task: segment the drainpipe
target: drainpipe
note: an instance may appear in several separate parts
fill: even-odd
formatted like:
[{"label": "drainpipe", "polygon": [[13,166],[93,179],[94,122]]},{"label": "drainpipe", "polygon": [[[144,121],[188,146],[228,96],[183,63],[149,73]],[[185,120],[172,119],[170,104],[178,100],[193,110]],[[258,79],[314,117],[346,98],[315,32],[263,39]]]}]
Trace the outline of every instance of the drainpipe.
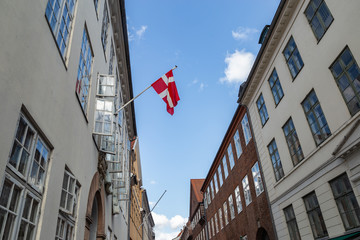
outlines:
[{"label": "drainpipe", "polygon": [[131,196],[132,192],[131,179],[132,175],[131,168],[132,166],[133,152],[134,151],[130,150],[129,157],[130,157],[129,162],[129,186],[128,209],[128,240],[130,240],[130,221],[131,205],[131,201],[132,197]]},{"label": "drainpipe", "polygon": [[[259,154],[255,137],[253,130],[251,116],[250,117],[248,106],[241,103],[238,104],[244,107],[245,107],[249,122],[251,134],[252,134],[254,143],[255,143],[255,148],[258,160],[260,171],[261,169],[261,173],[263,173],[262,167],[260,159]],[[270,203],[269,199],[268,194],[266,183],[267,182],[263,181],[264,185],[265,194],[268,204],[270,212],[271,220],[275,237],[275,239],[278,239],[274,221],[273,213],[272,212]],[[263,177],[263,176],[261,177],[265,180]]]}]

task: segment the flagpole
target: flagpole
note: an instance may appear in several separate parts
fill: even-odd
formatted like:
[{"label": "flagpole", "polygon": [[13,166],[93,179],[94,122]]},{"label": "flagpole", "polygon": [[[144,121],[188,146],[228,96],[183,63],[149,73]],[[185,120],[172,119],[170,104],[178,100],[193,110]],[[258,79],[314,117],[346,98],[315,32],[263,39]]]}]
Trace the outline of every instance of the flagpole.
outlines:
[{"label": "flagpole", "polygon": [[[129,104],[135,100],[137,98],[151,87],[151,85],[149,86],[136,96],[130,100],[116,111],[115,114],[117,114],[124,108]],[[176,66],[171,69],[174,70],[178,67],[177,66],[178,65],[174,65]]]}]

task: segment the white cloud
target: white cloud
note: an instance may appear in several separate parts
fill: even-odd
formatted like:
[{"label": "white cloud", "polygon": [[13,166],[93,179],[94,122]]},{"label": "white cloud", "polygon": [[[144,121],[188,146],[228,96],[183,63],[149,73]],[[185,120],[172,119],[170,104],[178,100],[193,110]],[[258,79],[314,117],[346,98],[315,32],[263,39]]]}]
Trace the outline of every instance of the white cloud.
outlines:
[{"label": "white cloud", "polygon": [[198,89],[200,92],[204,90],[208,85],[201,81],[199,81],[196,77],[192,82],[188,83],[188,85],[189,87],[196,86],[196,89],[198,86]]},{"label": "white cloud", "polygon": [[170,219],[166,216],[161,214],[157,214],[154,212],[152,212],[152,216],[154,220],[155,224],[155,231],[156,239],[159,240],[167,240],[175,238],[180,232],[184,225],[187,223],[188,219],[178,215],[175,216]]},{"label": "white cloud", "polygon": [[151,180],[150,183],[150,184],[155,185],[157,182],[155,180]]},{"label": "white cloud", "polygon": [[183,218],[182,216],[178,215],[175,216],[170,219],[170,226],[173,230],[174,229],[180,228],[184,226],[188,220],[187,218]]},{"label": "white cloud", "polygon": [[246,52],[244,49],[240,51],[236,50],[235,51],[235,52],[231,54],[228,53],[225,59],[225,63],[228,65],[224,71],[226,77],[220,78],[220,82],[237,83],[245,82],[255,59],[255,55],[250,52]]},{"label": "white cloud", "polygon": [[239,27],[234,31],[232,31],[232,35],[235,40],[246,40],[251,37],[251,35],[258,32],[258,30],[257,29],[249,28]]},{"label": "white cloud", "polygon": [[130,42],[136,40],[136,39],[140,40],[142,38],[146,31],[148,27],[145,25],[142,26],[138,29],[134,28],[136,27],[131,27],[131,29],[128,25],[128,38]]},{"label": "white cloud", "polygon": [[141,39],[147,28],[147,26],[144,26],[144,25],[139,28],[141,29],[136,30],[136,35],[137,35],[139,39]]}]

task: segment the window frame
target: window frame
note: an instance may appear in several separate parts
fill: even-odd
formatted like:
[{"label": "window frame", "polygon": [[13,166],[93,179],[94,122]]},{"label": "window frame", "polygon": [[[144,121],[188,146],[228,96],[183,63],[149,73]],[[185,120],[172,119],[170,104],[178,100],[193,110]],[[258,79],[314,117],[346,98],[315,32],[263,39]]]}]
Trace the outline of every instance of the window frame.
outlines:
[{"label": "window frame", "polygon": [[[281,85],[279,77],[277,73],[276,68],[274,68],[272,72],[270,77],[269,77],[268,81],[273,98],[275,103],[275,107],[280,103],[284,96],[284,92]],[[272,78],[273,80],[273,85],[271,82]],[[281,92],[281,96],[280,97],[280,93],[279,95],[280,91]],[[276,99],[277,96],[278,100],[278,102]],[[275,77],[276,75],[276,79]],[[276,97],[275,96],[276,94]]]},{"label": "window frame", "polygon": [[[304,63],[300,54],[298,47],[293,38],[293,36],[291,36],[288,41],[283,51],[283,54],[285,58],[286,63],[290,72],[290,74],[294,82],[295,79],[299,74],[303,68],[304,67]],[[296,72],[294,76],[292,70],[292,69],[290,66],[290,61],[292,61],[294,65],[291,66],[297,67],[295,68]],[[290,44],[292,41],[294,45],[294,48],[291,52],[290,48]],[[295,58],[295,55],[298,62],[301,66],[297,66]],[[286,57],[287,53],[286,55],[287,49],[289,52],[289,57]],[[288,49],[289,47],[289,51]],[[293,57],[294,55],[294,59]],[[297,55],[299,56],[296,56]]]},{"label": "window frame", "polygon": [[[313,0],[310,0],[310,1],[306,8],[304,12],[305,18],[307,19],[311,29],[312,29],[314,35],[317,40],[318,44],[319,43],[331,25],[334,20],[334,18],[332,14],[325,1],[323,0],[319,0],[321,1],[317,7]],[[325,7],[328,12],[328,14],[331,18],[331,19],[327,26],[324,20],[321,15],[322,14],[318,14],[321,6],[325,6]],[[313,27],[313,21],[316,15],[319,25],[318,27],[321,26],[323,33],[319,37],[316,33]],[[310,20],[307,14],[307,13],[307,11],[311,5],[314,11],[313,15]]]},{"label": "window frame", "polygon": [[[277,145],[275,139],[276,138],[273,138],[267,147],[274,172],[276,182],[277,181],[278,181],[284,177],[285,176],[282,165],[280,155],[278,151]],[[272,151],[270,151],[270,146],[272,149]]]},{"label": "window frame", "polygon": [[[228,168],[226,155],[224,155],[222,161],[223,166],[224,170],[224,174],[225,180],[226,180],[229,174]],[[225,170],[226,168],[226,172]]]},{"label": "window frame", "polygon": [[257,160],[257,162],[251,168],[254,184],[256,195],[257,196],[264,192],[264,187],[261,174],[259,165]]},{"label": "window frame", "polygon": [[250,188],[249,179],[248,181],[248,177],[246,174],[245,176],[242,180],[242,184],[244,193],[245,203],[247,207],[252,201],[251,193]]},{"label": "window frame", "polygon": [[239,131],[239,129],[237,129],[233,137],[234,143],[235,143],[235,147],[237,159],[239,159],[242,154],[243,151],[242,150],[241,141]]},{"label": "window frame", "polygon": [[260,121],[262,125],[263,128],[269,119],[269,116],[267,110],[264,98],[263,99],[263,94],[261,93],[256,102],[256,104],[260,118]]},{"label": "window frame", "polygon": [[[310,225],[313,235],[315,239],[322,238],[328,236],[328,234],[324,219],[322,215],[321,209],[315,193],[315,191],[314,191],[303,197],[303,199],[304,203]],[[322,233],[318,234],[320,233],[315,229],[319,229],[320,226]]]},{"label": "window frame", "polygon": [[[291,117],[287,120],[287,121],[282,127],[286,142],[287,142],[289,152],[294,166],[298,165],[304,158],[304,155],[302,149],[297,133],[296,129]],[[296,145],[296,143],[294,143],[290,146],[289,144],[291,144],[288,142],[294,138],[297,138],[294,140],[297,140],[298,146],[296,153],[294,154],[291,153],[292,149],[290,148]],[[286,129],[287,126],[289,128],[289,132],[287,135],[285,130]],[[298,154],[297,154],[300,150],[301,152],[301,156],[300,154],[301,159],[298,158]],[[295,162],[293,156],[296,156],[297,158]],[[292,125],[292,129],[290,128]],[[296,135],[293,135],[294,134]]]},{"label": "window frame", "polygon": [[[354,80],[350,80],[352,79],[351,73],[350,75],[349,70],[353,67],[360,71],[360,69],[355,58],[354,57],[349,47],[346,45],[345,47],[336,58],[330,66],[329,69],[332,74],[340,92],[351,116],[353,116],[360,111],[360,106],[359,106],[357,110],[353,112],[350,108],[348,103],[352,101],[353,99],[357,100],[357,105],[360,105],[360,97],[360,93],[356,93],[356,88],[354,84],[355,79],[360,82],[360,75],[358,75]],[[354,97],[351,98],[351,100],[347,101],[346,97],[344,94],[344,90],[348,90],[346,89],[351,88],[352,92],[354,93]],[[342,88],[340,83],[339,82],[342,78],[344,76],[346,77],[348,86],[342,90],[340,89]],[[350,60],[348,64],[345,64],[343,59],[342,58],[347,51],[351,57],[351,62]],[[337,63],[338,63],[341,69],[341,73],[337,74],[333,68],[335,67]]]},{"label": "window frame", "polygon": [[224,204],[223,202],[224,217],[225,222],[225,226],[228,225],[229,222],[228,217],[227,201],[228,200],[225,200]]},{"label": "window frame", "polygon": [[[317,146],[324,142],[327,138],[331,136],[331,131],[326,119],[325,115],[321,107],[320,103],[314,90],[315,89],[312,89],[302,102],[301,104],[309,126],[311,132],[316,145]],[[317,132],[314,133],[313,127],[311,126],[315,124],[320,133],[320,137],[324,135],[324,138],[320,139],[315,136]],[[315,119],[315,122],[311,124],[310,122],[309,115],[312,113]],[[308,102],[310,106],[308,110],[306,110],[306,105]],[[311,100],[314,100],[314,96],[316,99],[316,103],[315,101],[312,105]],[[323,123],[324,120],[323,127],[322,126],[321,128],[320,119]],[[325,136],[326,131],[326,127],[329,133]],[[323,133],[323,129],[324,129],[325,133]],[[318,108],[318,110],[315,109]],[[318,113],[321,112],[321,114]]]},{"label": "window frame", "polygon": [[240,214],[238,213],[242,212],[242,204],[240,191],[240,187],[238,186],[237,186],[234,191],[235,195],[236,202],[237,208],[237,213]]},{"label": "window frame", "polygon": [[[296,219],[296,216],[294,212],[293,207],[294,206],[290,205],[283,209],[283,210],[289,234],[291,240],[301,240],[301,238],[299,230]],[[294,230],[295,230],[295,232],[291,231]]]},{"label": "window frame", "polygon": [[101,32],[101,40],[104,52],[105,58],[106,60],[106,51],[109,26],[110,26],[110,21],[108,9],[107,2],[106,0],[104,2],[103,18]]},{"label": "window frame", "polygon": [[245,113],[241,121],[242,127],[243,132],[246,145],[248,145],[248,144],[252,138],[251,129],[250,130],[250,125],[247,115],[247,113]]},{"label": "window frame", "polygon": [[[91,82],[92,75],[94,58],[94,54],[91,43],[88,31],[85,24],[84,28],[79,59],[78,71],[76,79],[75,93],[79,102],[80,106],[85,117],[87,118],[88,115],[89,103],[92,81]],[[84,71],[86,75],[84,76],[87,80],[86,84],[89,86],[83,84],[84,77],[81,72],[82,72],[81,68],[82,64],[86,69]],[[87,62],[89,56],[90,58],[91,56],[90,63]],[[84,46],[86,51],[85,56],[83,50]],[[86,42],[84,41],[86,36]],[[85,93],[83,92],[85,88]],[[81,77],[81,79],[78,78]],[[90,52],[90,57],[89,55]]]},{"label": "window frame", "polygon": [[234,168],[235,164],[235,161],[232,148],[232,143],[230,142],[228,146],[227,151],[228,156],[230,165],[230,171]]}]

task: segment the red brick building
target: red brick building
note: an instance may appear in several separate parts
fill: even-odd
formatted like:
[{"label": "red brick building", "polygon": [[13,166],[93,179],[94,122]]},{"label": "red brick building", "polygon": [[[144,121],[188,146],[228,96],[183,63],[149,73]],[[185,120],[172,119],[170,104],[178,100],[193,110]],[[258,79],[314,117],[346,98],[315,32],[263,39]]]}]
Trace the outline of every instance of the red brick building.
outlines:
[{"label": "red brick building", "polygon": [[207,230],[208,228],[208,239],[224,240],[227,239],[245,239],[254,240],[266,239],[274,240],[275,236],[266,193],[260,166],[258,160],[255,143],[252,132],[249,118],[245,107],[239,105],[236,111],[203,184],[200,191],[204,193],[204,202]]}]

